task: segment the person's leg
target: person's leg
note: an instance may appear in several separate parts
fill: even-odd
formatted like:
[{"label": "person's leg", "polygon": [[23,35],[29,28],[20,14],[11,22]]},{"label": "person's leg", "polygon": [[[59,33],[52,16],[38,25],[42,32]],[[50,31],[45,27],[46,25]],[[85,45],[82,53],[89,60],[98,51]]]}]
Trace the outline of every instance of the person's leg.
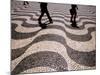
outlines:
[{"label": "person's leg", "polygon": [[70,22],[72,22],[73,15],[71,15]]},{"label": "person's leg", "polygon": [[72,13],[71,15],[70,22],[73,22],[73,19],[74,15]]},{"label": "person's leg", "polygon": [[38,20],[39,24],[41,24],[41,20],[44,14],[44,12],[41,12],[41,14]]},{"label": "person's leg", "polygon": [[51,24],[52,22],[53,24],[52,18],[51,18],[49,13],[48,10],[46,11],[45,12]]},{"label": "person's leg", "polygon": [[27,4],[30,4],[28,3],[30,2],[26,1]]},{"label": "person's leg", "polygon": [[24,0],[23,5],[25,5],[25,1]]},{"label": "person's leg", "polygon": [[73,19],[74,17],[73,26],[73,27],[80,28],[77,26],[76,19],[77,14],[75,12]]},{"label": "person's leg", "polygon": [[73,19],[74,17],[74,22],[76,22],[76,18],[77,14],[75,12]]},{"label": "person's leg", "polygon": [[24,3],[23,4],[26,9],[28,4],[29,6],[29,2],[28,1],[24,1]]},{"label": "person's leg", "polygon": [[71,17],[70,18],[70,22],[73,22],[73,18],[74,12],[73,14],[73,9],[70,9],[70,13]]}]

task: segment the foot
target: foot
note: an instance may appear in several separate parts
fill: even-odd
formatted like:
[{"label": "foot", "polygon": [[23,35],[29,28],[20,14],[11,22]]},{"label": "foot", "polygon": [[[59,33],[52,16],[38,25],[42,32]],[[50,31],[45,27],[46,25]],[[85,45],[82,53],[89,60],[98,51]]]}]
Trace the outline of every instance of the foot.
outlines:
[{"label": "foot", "polygon": [[53,21],[50,21],[50,23],[53,23]]},{"label": "foot", "polygon": [[70,22],[73,22],[71,19]]},{"label": "foot", "polygon": [[40,25],[43,23],[39,22],[37,23]]},{"label": "foot", "polygon": [[77,26],[75,26],[75,28],[80,28]]},{"label": "foot", "polygon": [[79,28],[77,25],[71,25],[72,27]]}]

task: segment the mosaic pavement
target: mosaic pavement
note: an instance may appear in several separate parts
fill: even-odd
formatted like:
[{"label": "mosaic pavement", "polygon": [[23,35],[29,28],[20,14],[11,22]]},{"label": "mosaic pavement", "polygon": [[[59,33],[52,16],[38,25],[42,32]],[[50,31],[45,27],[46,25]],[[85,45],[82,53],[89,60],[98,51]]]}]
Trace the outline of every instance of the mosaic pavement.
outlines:
[{"label": "mosaic pavement", "polygon": [[[18,8],[18,9],[11,12],[11,71],[12,75],[16,74],[27,73],[47,72],[64,71],[80,70],[95,69],[96,61],[95,56],[96,58],[96,47],[95,49],[96,41],[96,24],[95,17],[90,18],[86,16],[78,16],[77,21],[79,28],[75,28],[71,27],[70,19],[70,15],[66,15],[59,12],[54,12],[51,14],[50,14],[53,20],[53,24],[49,24],[47,28],[48,29],[42,29],[39,27],[37,19],[39,18],[40,13],[41,12],[37,10],[35,11],[28,11],[28,8]],[[44,16],[42,20],[43,22],[47,22],[48,21],[46,16]]]}]

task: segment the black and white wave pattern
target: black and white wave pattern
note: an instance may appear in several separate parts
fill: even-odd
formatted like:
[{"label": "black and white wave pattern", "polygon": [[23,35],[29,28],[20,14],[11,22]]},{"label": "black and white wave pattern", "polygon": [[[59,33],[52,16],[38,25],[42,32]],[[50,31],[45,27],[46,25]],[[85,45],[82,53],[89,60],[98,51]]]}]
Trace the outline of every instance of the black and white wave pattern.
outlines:
[{"label": "black and white wave pattern", "polygon": [[[37,20],[40,14],[40,12],[38,11],[31,12],[27,11],[27,12],[21,9],[21,10],[16,11],[11,14],[12,18],[11,19],[11,71],[12,75],[15,74],[26,73],[45,72],[65,71],[78,70],[91,69],[95,69],[96,58],[96,47],[95,49],[96,42],[95,44],[96,37],[95,39],[96,33],[95,34],[96,28],[96,23],[94,19],[86,17],[87,16],[78,16],[77,21],[79,28],[80,29],[71,27],[70,19],[70,15],[64,15],[58,12],[55,12],[51,14],[51,16],[53,20],[53,24],[49,24],[47,28],[48,29],[41,29],[38,24],[38,22]],[[43,22],[47,22],[48,21],[45,15],[42,20]]]}]

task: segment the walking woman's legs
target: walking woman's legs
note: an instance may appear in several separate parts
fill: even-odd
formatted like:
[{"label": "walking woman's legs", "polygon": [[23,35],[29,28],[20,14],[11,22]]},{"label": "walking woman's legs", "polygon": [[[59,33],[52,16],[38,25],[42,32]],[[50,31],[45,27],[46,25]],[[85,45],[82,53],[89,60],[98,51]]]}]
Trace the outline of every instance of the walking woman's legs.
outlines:
[{"label": "walking woman's legs", "polygon": [[70,22],[74,21],[73,20],[73,15],[71,15]]},{"label": "walking woman's legs", "polygon": [[75,12],[73,19],[74,17],[74,22],[76,22],[76,18],[77,14]]},{"label": "walking woman's legs", "polygon": [[73,19],[74,17],[74,22],[76,22],[77,12],[78,11],[75,11],[74,15]]}]

